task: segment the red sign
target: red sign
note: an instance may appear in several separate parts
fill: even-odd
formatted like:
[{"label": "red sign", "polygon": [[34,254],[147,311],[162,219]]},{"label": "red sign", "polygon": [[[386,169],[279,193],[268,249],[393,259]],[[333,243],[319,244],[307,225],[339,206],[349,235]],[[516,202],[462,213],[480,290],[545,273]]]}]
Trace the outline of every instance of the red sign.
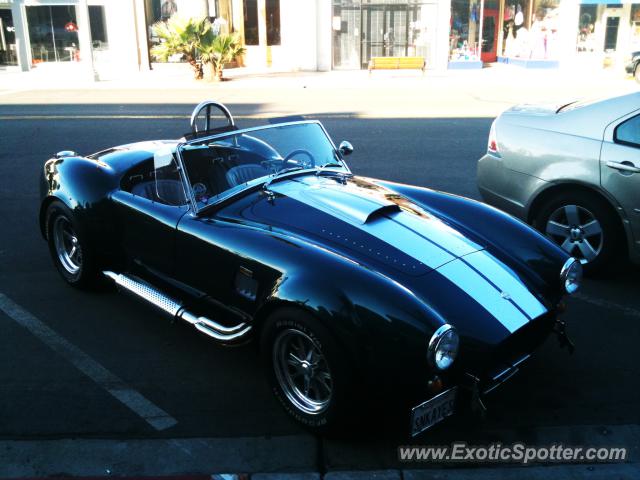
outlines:
[{"label": "red sign", "polygon": [[77,25],[73,22],[68,22],[64,27],[66,31],[70,32],[74,32],[78,30],[78,29]]}]

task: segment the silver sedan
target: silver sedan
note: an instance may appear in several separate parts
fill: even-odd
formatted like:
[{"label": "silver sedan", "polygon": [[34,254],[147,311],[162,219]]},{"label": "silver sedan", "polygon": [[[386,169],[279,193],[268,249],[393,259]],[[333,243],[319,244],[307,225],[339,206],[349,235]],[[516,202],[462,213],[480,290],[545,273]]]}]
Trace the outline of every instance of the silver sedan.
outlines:
[{"label": "silver sedan", "polygon": [[608,265],[615,256],[626,252],[633,263],[640,263],[640,92],[591,102],[575,102],[559,106],[516,106],[502,113],[492,124],[486,154],[478,161],[478,187],[485,201],[518,217],[533,225],[593,271]]}]

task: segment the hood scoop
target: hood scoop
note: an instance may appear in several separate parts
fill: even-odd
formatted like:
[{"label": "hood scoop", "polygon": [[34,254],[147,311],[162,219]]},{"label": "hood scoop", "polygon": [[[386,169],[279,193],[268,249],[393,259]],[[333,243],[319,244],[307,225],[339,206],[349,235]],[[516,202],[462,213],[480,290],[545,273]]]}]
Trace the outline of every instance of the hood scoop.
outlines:
[{"label": "hood scoop", "polygon": [[[374,192],[367,196],[365,189],[339,184],[330,179],[325,178],[309,177],[276,184],[269,187],[272,192],[297,199],[308,205],[327,212],[348,222],[363,225],[383,215],[399,212],[400,208],[397,204]],[[300,188],[302,183],[305,188]]]}]

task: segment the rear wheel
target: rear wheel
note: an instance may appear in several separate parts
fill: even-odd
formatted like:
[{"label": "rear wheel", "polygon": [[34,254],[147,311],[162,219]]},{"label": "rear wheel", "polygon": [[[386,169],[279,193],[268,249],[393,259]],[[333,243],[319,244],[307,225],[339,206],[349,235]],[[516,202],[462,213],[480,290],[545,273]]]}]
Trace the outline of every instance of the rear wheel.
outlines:
[{"label": "rear wheel", "polygon": [[543,204],[536,215],[536,227],[544,233],[570,255],[578,259],[588,271],[594,272],[600,270],[610,264],[614,257],[620,242],[619,228],[611,211],[604,202],[595,196],[582,192],[571,192],[559,195],[550,199]]},{"label": "rear wheel", "polygon": [[48,207],[46,217],[46,235],[52,260],[58,271],[65,281],[71,285],[81,288],[90,286],[97,278],[97,271],[93,252],[82,227],[73,214],[71,210],[59,201],[54,201]]},{"label": "rear wheel", "polygon": [[261,337],[261,354],[271,388],[276,397],[291,416],[306,427],[319,433],[327,433],[336,430],[349,408],[351,378],[349,364],[332,335],[317,319],[304,311],[292,308],[284,308],[275,312],[266,320]]}]

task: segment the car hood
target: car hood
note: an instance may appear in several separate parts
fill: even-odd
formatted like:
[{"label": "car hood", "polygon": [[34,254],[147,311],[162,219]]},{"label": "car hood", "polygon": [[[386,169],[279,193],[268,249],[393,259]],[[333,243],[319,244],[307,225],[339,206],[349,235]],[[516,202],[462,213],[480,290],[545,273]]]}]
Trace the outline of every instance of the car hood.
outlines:
[{"label": "car hood", "polygon": [[355,260],[387,271],[391,269],[407,275],[418,276],[432,271],[457,258],[484,249],[483,245],[469,238],[434,215],[396,193],[356,177],[343,182],[337,177],[308,175],[270,185],[270,190],[280,197],[270,204],[253,210],[267,223],[276,224],[321,239],[323,244],[337,250]]},{"label": "car hood", "polygon": [[391,190],[356,176],[342,182],[339,177],[306,175],[269,185],[270,194],[257,196],[240,210],[229,210],[226,214],[233,214],[235,221],[257,223],[270,230],[277,230],[326,248],[380,273],[405,287],[459,329],[460,333],[483,343],[497,343],[547,311],[540,298],[528,288],[517,273],[507,265],[508,260],[496,258],[479,239],[455,228],[433,213]]}]

